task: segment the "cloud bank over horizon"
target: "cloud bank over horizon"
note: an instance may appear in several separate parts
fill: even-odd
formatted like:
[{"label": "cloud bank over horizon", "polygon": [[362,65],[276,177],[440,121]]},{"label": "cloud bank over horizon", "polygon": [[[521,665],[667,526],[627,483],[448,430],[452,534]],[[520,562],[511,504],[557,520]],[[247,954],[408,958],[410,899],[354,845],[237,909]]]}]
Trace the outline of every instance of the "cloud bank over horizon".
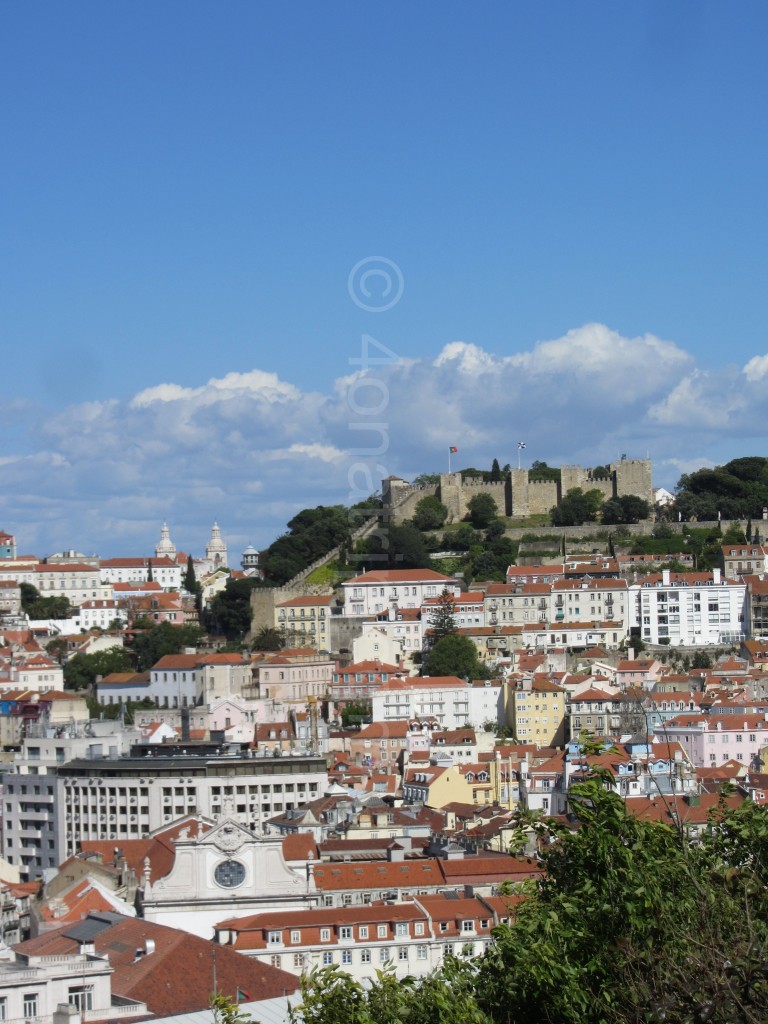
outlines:
[{"label": "cloud bank over horizon", "polygon": [[768,354],[755,354],[744,366],[700,367],[691,352],[649,333],[632,339],[594,322],[510,355],[499,355],[470,343],[451,340],[434,360],[407,357],[338,376],[329,390],[308,392],[258,367],[187,387],[171,381],[150,385],[125,402],[108,397],[72,405],[54,413],[17,396],[6,396],[7,449],[0,459],[2,486],[0,527],[15,534],[20,552],[42,555],[69,548],[104,555],[150,553],[165,519],[179,548],[201,554],[214,519],[220,523],[235,565],[245,544],[267,547],[298,509],[319,504],[353,502],[390,472],[409,479],[419,473],[446,471],[449,444],[460,448],[452,467],[489,466],[493,458],[516,464],[518,440],[526,441],[526,460],[595,465],[614,460],[620,452],[654,458],[654,483],[673,486],[682,472],[764,450],[768,405]]}]

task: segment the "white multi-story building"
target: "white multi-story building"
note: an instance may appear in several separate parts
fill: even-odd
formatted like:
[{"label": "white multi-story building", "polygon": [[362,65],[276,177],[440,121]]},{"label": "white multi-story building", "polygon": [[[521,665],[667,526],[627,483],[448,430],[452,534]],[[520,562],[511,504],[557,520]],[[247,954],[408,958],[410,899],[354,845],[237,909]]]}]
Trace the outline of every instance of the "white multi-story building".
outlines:
[{"label": "white multi-story building", "polygon": [[31,581],[38,591],[41,597],[66,597],[72,606],[80,606],[85,600],[108,599],[113,597],[111,585],[100,579],[98,567],[77,563],[61,563],[59,564],[39,564],[34,567]]},{"label": "white multi-story building", "polygon": [[85,601],[80,605],[78,617],[79,627],[87,632],[93,629],[107,630],[115,622],[123,624],[127,622],[128,616],[126,602],[114,599],[93,599]]},{"label": "white multi-story building", "polygon": [[152,579],[165,590],[180,590],[183,568],[177,561],[167,556],[157,557],[126,557],[101,560],[99,571],[102,582],[110,584],[119,583],[142,583],[148,581],[150,563],[152,571]]},{"label": "white multi-story building", "polygon": [[745,583],[723,578],[720,570],[716,568],[710,572],[692,573],[676,573],[665,570],[661,573],[653,574],[630,586],[632,623],[644,641],[651,644],[668,643],[673,646],[683,645],[692,646],[718,645],[735,643],[745,638],[748,629],[746,599],[747,588]]},{"label": "white multi-story building", "polygon": [[590,621],[606,622],[614,624],[625,635],[629,626],[630,606],[627,581],[623,579],[604,578],[558,579],[552,583],[549,607],[549,622],[555,624]]},{"label": "white multi-story building", "polygon": [[115,841],[144,838],[148,833],[181,817],[200,814],[217,820],[227,808],[252,831],[259,832],[267,819],[317,798],[328,786],[325,758],[313,755],[294,755],[245,757],[233,754],[195,752],[182,746],[144,748],[134,745],[132,756],[119,756],[133,734],[116,732],[100,741],[90,738],[77,745],[76,741],[50,740],[28,741],[27,755],[3,775],[4,826],[3,857],[18,868],[23,879],[32,879],[74,853],[83,839]]},{"label": "white multi-story building", "polygon": [[146,1004],[132,999],[113,998],[111,984],[113,969],[108,959],[86,951],[88,945],[82,945],[83,952],[67,955],[33,955],[15,952],[11,960],[0,963],[0,1019],[26,1024],[84,1024],[88,1021],[145,1019],[149,1014]]},{"label": "white multi-story building", "polygon": [[398,979],[408,976],[421,977],[436,969],[448,955],[478,955],[484,952],[492,941],[492,929],[509,920],[509,910],[502,897],[458,896],[454,894],[416,894],[406,903],[382,902],[375,904],[263,913],[221,922],[216,929],[217,940],[248,956],[297,974],[319,967],[336,965],[359,982],[371,979],[377,970],[388,967]]},{"label": "white multi-story building", "polygon": [[82,725],[75,735],[28,737],[23,740],[21,748],[3,774],[3,818],[2,857],[18,869],[23,880],[34,878],[46,869],[55,870],[64,858],[60,832],[56,830],[57,769],[73,758],[102,759],[105,753],[115,757],[121,752],[127,752],[131,741],[137,741],[141,735],[135,730],[121,730],[118,723],[94,721],[87,726],[91,735],[86,736]]},{"label": "white multi-story building", "polygon": [[388,722],[429,717],[436,720],[443,730],[451,730],[470,725],[479,726],[485,721],[498,719],[501,696],[501,684],[495,681],[468,682],[455,676],[442,677],[411,677],[391,680],[383,684],[372,697],[372,715],[374,722]]},{"label": "white multi-story building", "polygon": [[453,578],[429,569],[407,570],[378,570],[365,573],[344,583],[344,615],[355,617],[370,617],[386,610],[393,602],[400,608],[420,608],[428,598],[436,598],[446,589],[455,597],[459,597],[460,589]]}]

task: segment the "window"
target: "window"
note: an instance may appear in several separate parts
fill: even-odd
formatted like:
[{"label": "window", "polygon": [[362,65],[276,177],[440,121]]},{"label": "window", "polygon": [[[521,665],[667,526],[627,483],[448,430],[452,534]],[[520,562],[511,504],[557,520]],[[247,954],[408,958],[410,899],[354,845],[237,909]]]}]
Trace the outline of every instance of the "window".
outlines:
[{"label": "window", "polygon": [[408,924],[404,922],[397,922],[395,929],[395,935],[399,938],[408,937]]},{"label": "window", "polygon": [[342,950],[342,964],[346,965],[350,965],[352,962],[352,951],[348,949]]},{"label": "window", "polygon": [[379,950],[379,961],[382,963],[386,963],[389,959],[389,949],[386,947],[381,947]]},{"label": "window", "polygon": [[369,964],[371,961],[371,953],[370,949],[363,949],[361,952],[361,964]]},{"label": "window", "polygon": [[333,953],[330,951],[324,951],[322,961],[324,966],[329,966],[333,964]]},{"label": "window", "polygon": [[7,1016],[7,999],[3,997],[0,1001],[0,1020],[5,1020]]},{"label": "window", "polygon": [[23,996],[23,1014],[25,1019],[29,1019],[37,1016],[38,1012],[38,997],[36,993],[25,993]]},{"label": "window", "polygon": [[304,964],[304,954],[300,953],[295,953],[293,959],[293,964],[294,968],[303,968]]},{"label": "window", "polygon": [[463,920],[462,923],[462,932],[474,932],[474,920]]},{"label": "window", "polygon": [[440,931],[443,932],[447,932],[448,930],[448,922],[444,921],[440,921]]},{"label": "window", "polygon": [[93,1006],[93,985],[85,985],[68,989],[68,1003],[76,1008],[81,1013],[92,1010]]},{"label": "window", "polygon": [[322,928],[320,931],[320,942],[326,942],[330,941],[330,928]]},{"label": "window", "polygon": [[422,960],[427,960],[427,945],[417,945],[417,959]]},{"label": "window", "polygon": [[424,935],[424,922],[415,922],[415,935]]},{"label": "window", "polygon": [[387,925],[377,925],[377,937],[382,938],[387,938]]},{"label": "window", "polygon": [[301,934],[299,930],[292,930],[290,934],[290,939],[291,943],[299,943],[301,940]]},{"label": "window", "polygon": [[359,927],[359,939],[368,939],[368,934],[369,934],[367,925]]},{"label": "window", "polygon": [[268,933],[268,945],[282,944],[282,933],[279,931],[272,931]]},{"label": "window", "polygon": [[353,936],[353,930],[351,926],[341,926],[339,930],[339,935],[340,939],[352,940]]},{"label": "window", "polygon": [[407,946],[401,946],[398,951],[398,961],[407,961],[409,953]]}]

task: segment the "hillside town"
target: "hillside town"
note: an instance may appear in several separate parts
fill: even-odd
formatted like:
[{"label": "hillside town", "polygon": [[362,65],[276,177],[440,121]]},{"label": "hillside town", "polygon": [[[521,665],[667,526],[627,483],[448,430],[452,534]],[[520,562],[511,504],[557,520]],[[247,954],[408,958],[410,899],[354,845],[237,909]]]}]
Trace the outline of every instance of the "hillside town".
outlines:
[{"label": "hillside town", "polygon": [[[0,534],[0,741],[2,745],[2,823],[3,967],[0,996],[4,1019],[59,1021],[62,1003],[83,1021],[155,1018],[203,1009],[226,977],[242,1003],[272,1007],[280,1020],[309,970],[335,965],[363,983],[385,967],[398,978],[425,976],[453,956],[477,956],[491,945],[495,928],[512,920],[528,885],[541,879],[549,825],[575,830],[571,789],[597,770],[637,819],[675,826],[693,843],[711,826],[718,807],[765,802],[768,789],[768,546],[746,540],[721,543],[718,566],[696,571],[683,550],[672,559],[602,550],[508,564],[503,580],[465,579],[429,568],[352,570],[334,587],[264,588],[256,549],[243,550],[236,570],[217,523],[200,558],[178,551],[164,522],[152,555],[103,558],[67,550],[45,557],[19,554],[13,534]],[[238,644],[201,627],[216,598],[240,581],[249,581],[249,626]],[[160,630],[185,640],[142,666],[135,658],[138,640]],[[120,667],[73,686],[73,667],[117,655]]]}]

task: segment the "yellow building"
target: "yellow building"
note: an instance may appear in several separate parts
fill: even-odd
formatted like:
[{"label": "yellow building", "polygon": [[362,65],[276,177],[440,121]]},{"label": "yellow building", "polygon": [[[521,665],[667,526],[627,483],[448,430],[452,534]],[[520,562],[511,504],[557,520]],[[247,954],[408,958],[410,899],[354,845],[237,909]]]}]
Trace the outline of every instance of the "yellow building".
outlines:
[{"label": "yellow building", "polygon": [[531,677],[511,680],[506,687],[505,715],[506,723],[520,743],[534,743],[539,746],[563,746],[565,739],[566,690],[554,683],[546,674],[536,674]]}]

